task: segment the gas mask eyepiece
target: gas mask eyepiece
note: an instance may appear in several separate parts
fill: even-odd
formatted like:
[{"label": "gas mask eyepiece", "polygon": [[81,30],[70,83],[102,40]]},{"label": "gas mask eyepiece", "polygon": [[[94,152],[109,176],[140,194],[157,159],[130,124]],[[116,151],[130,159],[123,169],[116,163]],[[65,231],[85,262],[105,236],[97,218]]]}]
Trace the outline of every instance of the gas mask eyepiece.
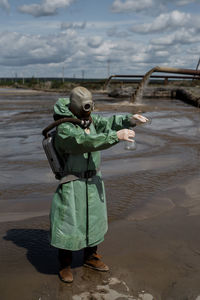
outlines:
[{"label": "gas mask eyepiece", "polygon": [[94,108],[94,104],[90,102],[91,103],[87,103],[83,105],[83,110],[86,112],[91,112]]}]

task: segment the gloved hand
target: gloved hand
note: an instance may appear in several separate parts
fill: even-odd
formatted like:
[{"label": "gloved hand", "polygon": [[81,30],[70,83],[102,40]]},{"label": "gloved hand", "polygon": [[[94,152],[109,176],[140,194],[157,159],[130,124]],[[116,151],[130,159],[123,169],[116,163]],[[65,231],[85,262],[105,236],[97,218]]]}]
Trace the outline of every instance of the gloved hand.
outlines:
[{"label": "gloved hand", "polygon": [[127,129],[122,129],[118,131],[117,130],[117,135],[119,140],[123,140],[133,142],[133,139],[131,138],[135,137],[135,132],[133,130]]}]

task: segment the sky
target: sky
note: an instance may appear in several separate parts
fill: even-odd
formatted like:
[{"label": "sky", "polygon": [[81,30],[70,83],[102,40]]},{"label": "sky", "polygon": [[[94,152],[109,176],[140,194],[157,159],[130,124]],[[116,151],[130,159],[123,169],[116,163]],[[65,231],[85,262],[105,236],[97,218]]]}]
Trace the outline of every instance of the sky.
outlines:
[{"label": "sky", "polygon": [[0,77],[62,77],[64,72],[64,77],[89,78],[104,78],[116,74],[143,74],[155,66],[163,66],[196,69],[200,54],[200,0],[28,0],[0,0]]}]

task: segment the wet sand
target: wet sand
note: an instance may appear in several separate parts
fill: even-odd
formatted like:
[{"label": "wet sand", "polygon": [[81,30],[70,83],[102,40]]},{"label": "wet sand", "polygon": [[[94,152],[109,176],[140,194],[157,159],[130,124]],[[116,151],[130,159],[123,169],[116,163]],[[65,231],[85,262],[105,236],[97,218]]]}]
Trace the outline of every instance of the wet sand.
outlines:
[{"label": "wet sand", "polygon": [[99,248],[111,270],[107,275],[82,267],[82,251],[77,251],[74,256],[74,283],[70,285],[60,282],[57,276],[58,263],[55,249],[49,246],[49,210],[53,193],[57,184],[49,168],[41,146],[42,137],[41,132],[52,120],[52,107],[59,95],[53,94],[23,94],[5,90],[0,93],[1,178],[0,183],[0,258],[1,262],[0,277],[0,295],[3,300],[19,299],[24,300],[88,299],[93,300],[98,299],[113,300],[117,299],[158,300],[200,300],[200,239],[199,235],[200,225],[200,147],[199,143],[200,129],[199,109],[187,105],[178,100],[160,99],[145,100],[139,105],[128,105],[127,101],[116,103],[112,100],[108,103],[104,95],[95,95],[97,110],[106,116],[114,112],[143,112],[154,120],[151,125],[136,127],[137,150],[133,151],[125,151],[122,142],[110,149],[102,152],[102,171],[106,187],[109,222],[109,230],[104,242]]}]

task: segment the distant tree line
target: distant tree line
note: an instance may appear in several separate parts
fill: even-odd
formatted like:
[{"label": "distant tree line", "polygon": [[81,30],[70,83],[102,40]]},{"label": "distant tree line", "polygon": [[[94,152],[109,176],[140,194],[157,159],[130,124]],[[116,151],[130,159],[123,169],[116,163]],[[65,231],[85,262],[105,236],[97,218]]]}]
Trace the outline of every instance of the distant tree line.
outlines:
[{"label": "distant tree line", "polygon": [[[53,91],[54,90],[67,91],[78,85],[81,85],[89,89],[94,90],[101,90],[105,88],[105,83],[107,78],[100,79],[74,78],[56,78],[52,77],[44,78],[45,77],[38,78],[34,77],[28,78],[22,78],[19,77],[15,78],[0,78],[0,86],[2,87],[25,88],[43,90],[49,90]],[[133,78],[131,79],[113,79],[109,85],[119,86],[120,87],[124,85],[137,84],[141,81],[141,78]],[[184,79],[184,80],[179,79],[175,80],[170,79],[169,75],[168,83],[177,85],[188,86],[194,86],[200,84],[200,80],[188,80]],[[166,79],[164,78],[156,78],[158,79],[153,78],[150,80],[150,84],[164,85]]]}]

